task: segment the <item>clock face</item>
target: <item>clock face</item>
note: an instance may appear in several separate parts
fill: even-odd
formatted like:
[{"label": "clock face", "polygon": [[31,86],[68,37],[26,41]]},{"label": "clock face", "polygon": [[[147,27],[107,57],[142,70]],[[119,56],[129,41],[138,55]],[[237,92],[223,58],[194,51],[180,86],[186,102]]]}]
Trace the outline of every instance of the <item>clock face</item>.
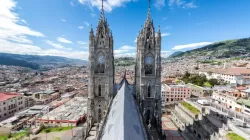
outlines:
[{"label": "clock face", "polygon": [[145,59],[145,63],[148,64],[152,64],[153,60],[152,57],[146,57]]},{"label": "clock face", "polygon": [[100,64],[104,64],[104,56],[99,56],[98,61]]}]

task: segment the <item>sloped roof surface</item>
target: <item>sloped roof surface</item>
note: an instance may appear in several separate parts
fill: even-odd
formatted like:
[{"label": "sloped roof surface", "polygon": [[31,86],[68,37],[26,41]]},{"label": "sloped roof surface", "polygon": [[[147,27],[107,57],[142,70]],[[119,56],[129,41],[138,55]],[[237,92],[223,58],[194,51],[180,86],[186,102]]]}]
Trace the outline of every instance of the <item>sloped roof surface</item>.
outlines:
[{"label": "sloped roof surface", "polygon": [[137,111],[137,107],[134,100],[132,93],[133,91],[130,87],[132,86],[128,84],[128,83],[126,79],[124,78],[120,84],[121,84],[121,86],[118,90],[118,92],[112,103],[110,113],[109,111],[107,122],[104,129],[103,128],[103,133],[101,139],[102,140],[145,140],[145,137],[142,124],[139,117],[139,112]]}]

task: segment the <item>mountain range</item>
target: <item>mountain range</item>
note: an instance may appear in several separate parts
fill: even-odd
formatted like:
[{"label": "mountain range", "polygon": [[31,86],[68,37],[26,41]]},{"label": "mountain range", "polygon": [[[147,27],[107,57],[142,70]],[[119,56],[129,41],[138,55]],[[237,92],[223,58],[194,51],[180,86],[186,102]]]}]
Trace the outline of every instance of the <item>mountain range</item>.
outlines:
[{"label": "mountain range", "polygon": [[250,54],[250,38],[242,38],[244,39],[239,39],[223,41],[214,43],[210,45],[205,46],[200,48],[195,49],[184,52],[176,52],[173,54],[168,57],[170,58],[186,57],[191,56],[195,57],[200,56],[205,56],[219,58],[225,58],[240,57],[249,56]]},{"label": "mountain range", "polygon": [[58,67],[71,66],[77,66],[75,65],[81,66],[85,66],[87,65],[87,61],[83,60],[66,58],[64,57],[52,56],[48,56],[30,55],[13,54],[5,53],[0,53],[0,65],[17,66],[25,67],[30,68],[36,70],[47,70]]}]

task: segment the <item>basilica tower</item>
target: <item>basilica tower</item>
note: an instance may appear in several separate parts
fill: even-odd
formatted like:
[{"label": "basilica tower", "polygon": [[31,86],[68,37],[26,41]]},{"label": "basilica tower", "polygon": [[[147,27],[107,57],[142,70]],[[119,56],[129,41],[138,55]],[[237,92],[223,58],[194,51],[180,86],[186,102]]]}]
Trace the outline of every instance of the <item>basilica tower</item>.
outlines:
[{"label": "basilica tower", "polygon": [[104,14],[103,1],[102,2],[102,8],[100,17],[96,31],[95,35],[91,25],[91,28],[89,38],[89,72],[88,77],[89,75],[88,88],[88,106],[87,110],[88,114],[88,122],[90,126],[96,123],[100,123],[103,119],[107,111],[110,102],[113,97],[114,77],[114,71],[113,38],[112,33],[110,29]]},{"label": "basilica tower", "polygon": [[149,0],[149,4],[147,18],[137,38],[137,48],[136,63],[135,70],[136,98],[139,104],[143,116],[146,123],[161,129],[161,34],[160,29],[155,33],[153,22],[151,18],[150,5],[150,0]]}]

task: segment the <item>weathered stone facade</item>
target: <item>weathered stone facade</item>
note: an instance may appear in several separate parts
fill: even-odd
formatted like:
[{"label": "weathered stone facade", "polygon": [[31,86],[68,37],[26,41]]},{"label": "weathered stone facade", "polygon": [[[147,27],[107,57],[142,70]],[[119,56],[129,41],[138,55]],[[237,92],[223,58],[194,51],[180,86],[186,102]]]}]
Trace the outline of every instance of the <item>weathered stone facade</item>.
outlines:
[{"label": "weathered stone facade", "polygon": [[94,123],[99,123],[102,121],[107,110],[110,102],[113,97],[114,77],[114,71],[113,38],[112,33],[107,22],[104,15],[104,10],[102,9],[100,18],[97,29],[95,35],[92,26],[89,37],[89,74],[88,97],[88,122],[90,126]]},{"label": "weathered stone facade", "polygon": [[144,26],[141,30],[137,38],[137,53],[136,58],[135,75],[136,93],[136,97],[138,101],[143,116],[146,124],[152,123],[149,125],[154,125],[161,129],[161,35],[160,28],[155,36],[155,31],[152,19],[150,13],[150,4],[149,2],[148,14]]}]

